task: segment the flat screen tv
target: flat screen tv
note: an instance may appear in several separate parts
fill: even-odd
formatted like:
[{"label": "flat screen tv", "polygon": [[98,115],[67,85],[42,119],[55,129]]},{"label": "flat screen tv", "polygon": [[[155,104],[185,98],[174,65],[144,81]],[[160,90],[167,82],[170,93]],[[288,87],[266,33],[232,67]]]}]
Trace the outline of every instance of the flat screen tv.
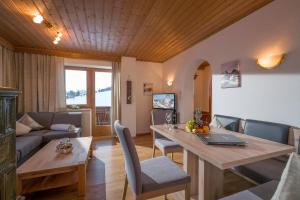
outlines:
[{"label": "flat screen tv", "polygon": [[175,99],[176,97],[175,93],[154,93],[153,96],[153,109],[175,109]]}]

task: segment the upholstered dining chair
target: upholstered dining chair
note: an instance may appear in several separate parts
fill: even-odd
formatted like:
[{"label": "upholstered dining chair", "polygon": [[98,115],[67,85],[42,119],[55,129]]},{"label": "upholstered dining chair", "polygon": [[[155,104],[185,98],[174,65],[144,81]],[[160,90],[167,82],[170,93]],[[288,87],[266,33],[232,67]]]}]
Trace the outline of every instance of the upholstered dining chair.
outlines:
[{"label": "upholstered dining chair", "polygon": [[[153,152],[152,156],[153,158],[155,157],[155,153],[156,147],[161,151],[164,156],[166,156],[170,152],[173,160],[173,153],[178,152],[182,152],[183,150],[181,146],[177,143],[169,139],[154,131],[153,132]],[[153,109],[151,112],[151,119],[152,125],[159,125],[167,123],[165,117],[168,112],[174,112],[170,110],[157,109]]]},{"label": "upholstered dining chair", "polygon": [[135,146],[130,133],[129,129],[120,124],[118,120],[114,122],[114,127],[118,137],[124,154],[125,160],[125,169],[126,173],[125,182],[123,193],[122,200],[125,200],[127,188],[129,183],[134,194],[134,199],[139,200],[147,199],[164,195],[166,200],[166,194],[184,190],[185,190],[185,199],[190,200],[190,177],[183,171],[173,162],[166,156],[162,156],[146,160],[140,162]]}]

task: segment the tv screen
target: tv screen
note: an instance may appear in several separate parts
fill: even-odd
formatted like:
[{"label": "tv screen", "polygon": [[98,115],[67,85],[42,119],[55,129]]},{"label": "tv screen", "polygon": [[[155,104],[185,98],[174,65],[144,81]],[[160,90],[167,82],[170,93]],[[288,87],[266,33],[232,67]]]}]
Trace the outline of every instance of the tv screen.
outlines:
[{"label": "tv screen", "polygon": [[156,109],[175,109],[175,94],[173,93],[155,93],[157,94],[153,94],[153,108]]}]

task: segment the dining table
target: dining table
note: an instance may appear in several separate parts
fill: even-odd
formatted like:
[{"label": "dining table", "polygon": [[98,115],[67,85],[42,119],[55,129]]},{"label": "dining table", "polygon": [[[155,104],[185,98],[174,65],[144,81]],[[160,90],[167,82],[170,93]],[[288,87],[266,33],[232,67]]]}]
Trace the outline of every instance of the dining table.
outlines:
[{"label": "dining table", "polygon": [[[162,135],[167,138],[176,142],[183,147],[183,168],[191,178],[191,198],[194,200],[215,200],[221,198],[223,195],[224,170],[233,169],[234,167],[248,164],[279,156],[288,154],[295,151],[295,147],[256,137],[241,133],[231,131],[221,128],[211,128],[208,134],[214,134],[218,133],[223,134],[231,134],[246,142],[246,146],[214,145],[208,145],[203,143],[197,135],[186,131],[184,124],[179,124],[175,126],[163,125],[151,125],[150,128],[154,131]],[[184,193],[177,193],[174,198],[177,199],[184,199]]]}]

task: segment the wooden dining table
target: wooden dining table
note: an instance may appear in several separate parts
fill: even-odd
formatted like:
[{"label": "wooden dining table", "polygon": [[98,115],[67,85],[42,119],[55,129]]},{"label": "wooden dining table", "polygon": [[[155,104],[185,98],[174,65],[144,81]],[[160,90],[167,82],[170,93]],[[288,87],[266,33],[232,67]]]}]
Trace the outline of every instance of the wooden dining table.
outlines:
[{"label": "wooden dining table", "polygon": [[[287,154],[295,151],[295,147],[252,136],[223,129],[212,128],[209,134],[219,133],[226,134],[233,134],[247,143],[247,146],[235,146],[213,145],[207,145],[202,142],[197,135],[185,131],[184,124],[177,124],[178,128],[176,129],[166,127],[166,125],[155,125],[149,126],[152,130],[176,142],[183,147],[184,151],[183,162],[183,168],[191,177],[191,198],[197,200],[215,200],[221,198],[223,194],[223,188],[224,170],[234,168],[234,167],[251,163]],[[184,199],[184,195],[177,195],[175,199]]]}]

